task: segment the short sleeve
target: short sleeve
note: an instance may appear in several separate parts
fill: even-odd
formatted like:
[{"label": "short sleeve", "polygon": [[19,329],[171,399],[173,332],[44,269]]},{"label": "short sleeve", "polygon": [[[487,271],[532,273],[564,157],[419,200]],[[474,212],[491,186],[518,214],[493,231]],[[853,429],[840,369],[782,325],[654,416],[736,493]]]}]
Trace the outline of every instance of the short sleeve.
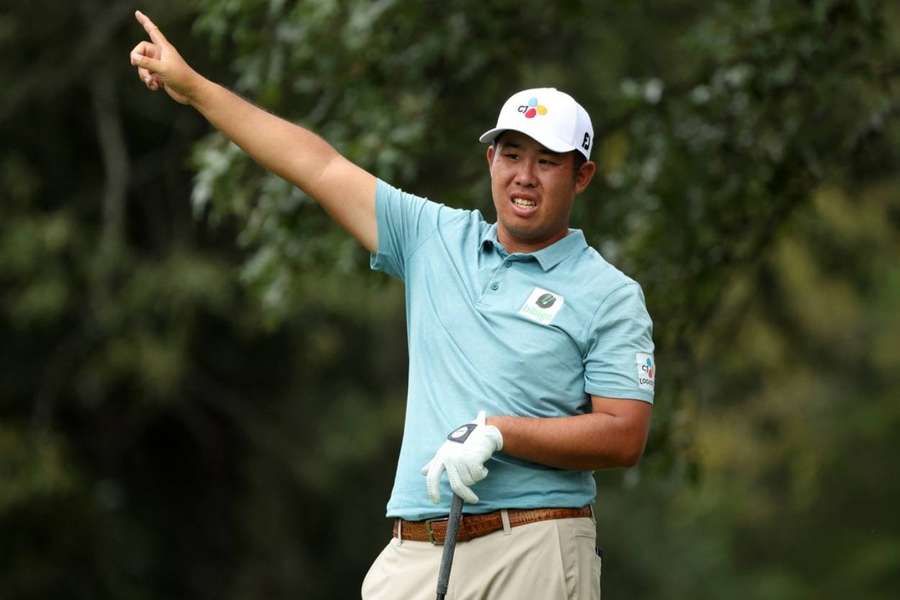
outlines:
[{"label": "short sleeve", "polygon": [[584,361],[585,391],[589,394],[603,397],[637,399],[653,403],[656,366],[653,353],[652,322],[646,308],[643,294],[638,283],[630,282],[616,289],[605,298],[592,319],[587,334],[587,350]]},{"label": "short sleeve", "polygon": [[433,235],[436,229],[437,215],[440,205],[426,199],[402,191],[378,179],[376,187],[376,210],[378,241],[377,252],[371,255],[370,266],[373,270],[381,271],[403,280],[405,279],[407,260],[423,242]]}]

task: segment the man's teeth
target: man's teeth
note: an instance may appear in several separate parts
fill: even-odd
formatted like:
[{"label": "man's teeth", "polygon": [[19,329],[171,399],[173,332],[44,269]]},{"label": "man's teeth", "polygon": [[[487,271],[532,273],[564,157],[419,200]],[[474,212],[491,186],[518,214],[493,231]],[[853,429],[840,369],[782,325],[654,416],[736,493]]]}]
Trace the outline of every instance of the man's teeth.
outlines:
[{"label": "man's teeth", "polygon": [[537,205],[533,200],[529,200],[521,198],[513,198],[512,200],[515,205],[519,207],[526,208],[531,208]]}]

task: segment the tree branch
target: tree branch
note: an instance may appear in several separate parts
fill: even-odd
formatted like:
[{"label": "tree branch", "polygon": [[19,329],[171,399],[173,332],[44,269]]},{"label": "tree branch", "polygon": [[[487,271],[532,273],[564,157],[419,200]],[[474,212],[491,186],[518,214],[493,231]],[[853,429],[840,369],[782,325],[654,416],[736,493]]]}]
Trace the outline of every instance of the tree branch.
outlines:
[{"label": "tree branch", "polygon": [[[58,95],[71,84],[82,81],[85,72],[93,71],[88,66],[99,54],[108,52],[107,44],[122,23],[131,16],[135,7],[132,0],[107,4],[93,22],[93,27],[82,36],[73,55],[61,61],[57,59],[44,62],[54,65],[51,69],[31,68],[23,78],[0,97],[0,124],[12,117],[23,104],[35,98],[51,98]],[[123,63],[127,58],[123,49],[122,57]],[[51,47],[50,52],[54,52],[55,48]]]},{"label": "tree branch", "polygon": [[130,168],[130,163],[119,112],[118,100],[112,76],[108,69],[101,69],[96,84],[91,88],[93,105],[96,120],[98,141],[101,149],[106,176],[103,205],[103,225],[101,241],[101,251],[113,250],[123,240],[124,211]]}]

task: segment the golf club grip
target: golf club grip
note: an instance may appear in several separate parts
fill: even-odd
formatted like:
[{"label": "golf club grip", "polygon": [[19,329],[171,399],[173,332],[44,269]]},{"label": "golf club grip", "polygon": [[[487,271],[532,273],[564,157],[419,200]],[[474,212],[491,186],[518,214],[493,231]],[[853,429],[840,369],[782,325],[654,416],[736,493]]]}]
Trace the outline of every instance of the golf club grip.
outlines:
[{"label": "golf club grip", "polygon": [[463,502],[462,498],[456,494],[453,495],[444,543],[440,568],[438,576],[437,591],[437,600],[444,600],[448,588],[449,580],[455,549],[457,534],[461,517]]}]

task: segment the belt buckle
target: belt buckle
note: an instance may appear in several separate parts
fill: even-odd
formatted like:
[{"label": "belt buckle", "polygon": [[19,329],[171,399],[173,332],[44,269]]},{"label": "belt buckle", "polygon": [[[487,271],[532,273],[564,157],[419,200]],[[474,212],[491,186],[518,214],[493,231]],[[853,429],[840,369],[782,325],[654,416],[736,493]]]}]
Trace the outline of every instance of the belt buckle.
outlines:
[{"label": "belt buckle", "polygon": [[434,532],[432,528],[432,524],[438,522],[449,522],[449,516],[447,517],[428,519],[424,521],[425,528],[428,535],[428,541],[433,545],[438,546],[442,546],[446,538],[446,530],[445,528],[444,541],[438,541],[435,537]]}]

